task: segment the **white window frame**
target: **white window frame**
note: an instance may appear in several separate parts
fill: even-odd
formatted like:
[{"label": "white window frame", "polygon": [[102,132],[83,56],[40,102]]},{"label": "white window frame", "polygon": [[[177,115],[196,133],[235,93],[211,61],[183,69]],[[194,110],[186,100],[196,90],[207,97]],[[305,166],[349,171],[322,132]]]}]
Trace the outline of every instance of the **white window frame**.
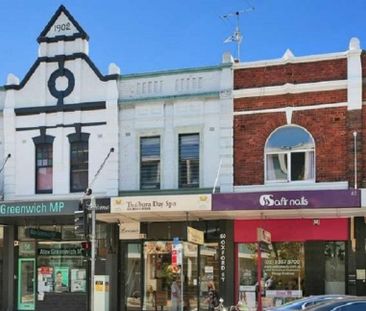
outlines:
[{"label": "white window frame", "polygon": [[[265,143],[264,150],[264,170],[265,184],[277,184],[284,183],[288,184],[289,183],[294,184],[315,183],[316,179],[316,154],[315,141],[312,135],[304,128],[300,126],[291,124],[292,125],[287,125],[276,128],[268,137]],[[309,135],[313,142],[313,148],[305,148],[289,150],[279,151],[271,151],[267,152],[267,146],[273,134],[279,130],[286,127],[296,127],[304,131]],[[314,155],[313,164],[314,162],[312,174],[313,178],[304,180],[299,180],[291,181],[291,154],[296,153],[305,153],[307,152],[313,152]],[[287,154],[287,179],[268,180],[267,160],[267,156],[274,154]]]},{"label": "white window frame", "polygon": [[[138,155],[139,161],[138,170],[139,178],[138,176],[139,184],[139,190],[144,191],[157,191],[162,189],[162,136],[159,134],[151,134],[149,135],[140,135],[138,138],[138,146],[139,157]],[[142,162],[141,153],[141,143],[142,139],[148,139],[150,138],[159,138],[159,146],[160,150],[159,157],[159,187],[157,188],[142,188],[141,167]]]}]

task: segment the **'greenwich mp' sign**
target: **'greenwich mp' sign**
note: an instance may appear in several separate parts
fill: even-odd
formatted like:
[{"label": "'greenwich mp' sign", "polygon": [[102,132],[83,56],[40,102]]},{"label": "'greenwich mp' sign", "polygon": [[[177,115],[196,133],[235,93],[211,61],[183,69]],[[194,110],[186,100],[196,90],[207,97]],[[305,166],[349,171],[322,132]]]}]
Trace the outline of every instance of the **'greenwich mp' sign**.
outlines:
[{"label": "'greenwich mp' sign", "polygon": [[30,216],[41,216],[64,215],[73,215],[74,211],[78,210],[78,200],[70,201],[59,200],[57,201],[36,201],[8,202],[0,202],[0,217]]}]

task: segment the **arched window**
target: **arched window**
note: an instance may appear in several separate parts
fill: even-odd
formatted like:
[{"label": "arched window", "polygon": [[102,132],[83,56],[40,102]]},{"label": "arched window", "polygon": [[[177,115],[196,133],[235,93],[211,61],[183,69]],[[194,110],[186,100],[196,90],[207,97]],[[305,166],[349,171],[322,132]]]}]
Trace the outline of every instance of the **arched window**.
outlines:
[{"label": "arched window", "polygon": [[308,181],[315,181],[315,145],[312,136],[303,128],[296,126],[285,126],[277,129],[269,136],[265,146],[265,176],[266,182],[285,182]]}]

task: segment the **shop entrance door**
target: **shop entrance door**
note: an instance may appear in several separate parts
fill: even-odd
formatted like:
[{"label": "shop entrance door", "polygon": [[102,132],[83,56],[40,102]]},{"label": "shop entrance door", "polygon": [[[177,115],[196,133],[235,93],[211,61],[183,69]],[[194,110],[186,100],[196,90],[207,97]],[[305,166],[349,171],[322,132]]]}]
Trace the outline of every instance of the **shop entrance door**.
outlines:
[{"label": "shop entrance door", "polygon": [[22,258],[18,260],[18,310],[35,310],[35,258]]},{"label": "shop entrance door", "polygon": [[208,295],[208,286],[209,284],[216,289],[220,288],[219,287],[219,270],[218,261],[219,263],[218,243],[207,243],[202,245],[200,249],[200,291],[199,295],[200,299],[200,310],[208,310],[208,303],[207,299]]},{"label": "shop entrance door", "polygon": [[150,241],[144,243],[144,297],[143,310],[152,311],[170,311],[197,310],[198,306],[198,246],[194,244],[180,241],[173,246],[173,241]]}]

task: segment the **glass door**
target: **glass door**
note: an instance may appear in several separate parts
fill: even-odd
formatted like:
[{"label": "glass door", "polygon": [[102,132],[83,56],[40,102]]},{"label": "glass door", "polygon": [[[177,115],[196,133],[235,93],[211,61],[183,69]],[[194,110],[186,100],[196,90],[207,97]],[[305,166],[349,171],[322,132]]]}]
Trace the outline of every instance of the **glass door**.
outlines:
[{"label": "glass door", "polygon": [[219,284],[219,264],[218,243],[206,243],[200,247],[200,290],[199,294],[200,300],[200,310],[208,310],[208,284],[212,284],[217,291]]},{"label": "glass door", "polygon": [[171,261],[172,241],[150,241],[144,243],[144,291],[143,310],[151,311],[156,310],[171,310],[175,309],[180,311],[180,309],[176,309],[179,305],[180,299],[180,279],[178,271],[174,270]]},{"label": "glass door", "polygon": [[35,258],[22,258],[18,260],[18,310],[35,310]]},{"label": "glass door", "polygon": [[[125,309],[122,310],[131,311],[137,311],[141,310],[141,306],[142,302],[141,297],[141,244],[135,243],[129,243],[127,246],[127,252],[122,267],[125,267],[124,272],[124,278],[125,282],[124,286],[125,294],[124,300],[125,306]],[[151,299],[150,295],[148,298]]]},{"label": "glass door", "polygon": [[345,276],[346,272],[345,265],[346,260],[345,255],[345,242],[341,241],[335,242],[326,242],[324,254],[325,254],[325,294],[345,294],[346,289],[345,286]]},{"label": "glass door", "polygon": [[144,243],[144,291],[143,310],[152,311],[158,310],[161,311],[170,311],[197,310],[198,304],[198,249],[197,245],[180,241],[150,241]]}]

